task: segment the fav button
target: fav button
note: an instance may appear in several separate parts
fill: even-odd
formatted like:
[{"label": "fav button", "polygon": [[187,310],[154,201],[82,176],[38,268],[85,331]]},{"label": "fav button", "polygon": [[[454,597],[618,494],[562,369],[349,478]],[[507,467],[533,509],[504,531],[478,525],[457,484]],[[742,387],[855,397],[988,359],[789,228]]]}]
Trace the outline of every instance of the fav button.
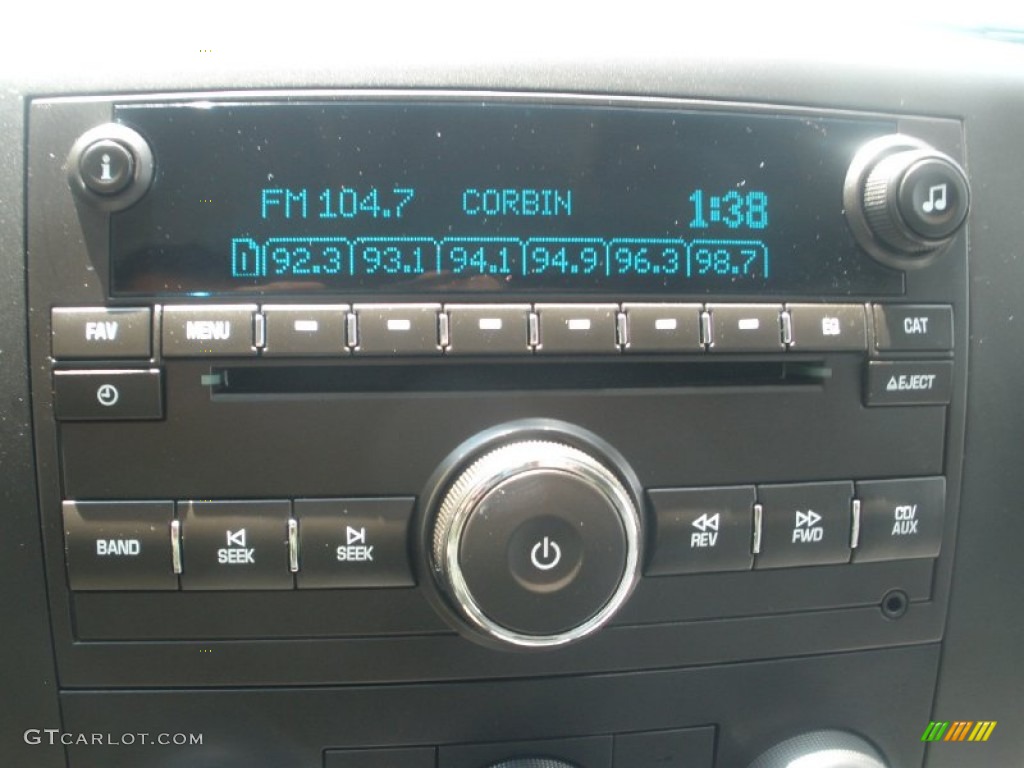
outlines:
[{"label": "fav button", "polygon": [[860,502],[860,523],[858,545],[854,553],[853,562],[870,562],[883,560],[936,557],[940,551],[945,508],[945,477],[922,478],[858,482],[856,486],[856,495]]},{"label": "fav button", "polygon": [[835,482],[764,486],[757,487],[758,500],[762,507],[762,523],[760,551],[755,560],[756,569],[846,563],[850,558],[853,482]]},{"label": "fav button", "polygon": [[370,498],[353,499],[295,500],[294,508],[299,527],[299,570],[296,577],[298,588],[405,587],[414,585],[408,554],[408,528],[414,504],[414,498]]},{"label": "fav button", "polygon": [[71,590],[177,590],[178,582],[172,566],[171,522],[174,514],[173,502],[99,502],[63,501],[63,513],[69,582]]},{"label": "fav button", "polygon": [[286,501],[188,501],[178,503],[178,513],[182,523],[183,568],[181,578],[182,588],[186,590],[233,590],[290,589],[293,585],[289,562],[288,522],[290,515],[290,503]]},{"label": "fav button", "polygon": [[117,308],[89,307],[85,308],[53,308],[52,313],[52,351],[54,359],[67,360],[141,358],[148,359],[151,353],[151,308]]}]

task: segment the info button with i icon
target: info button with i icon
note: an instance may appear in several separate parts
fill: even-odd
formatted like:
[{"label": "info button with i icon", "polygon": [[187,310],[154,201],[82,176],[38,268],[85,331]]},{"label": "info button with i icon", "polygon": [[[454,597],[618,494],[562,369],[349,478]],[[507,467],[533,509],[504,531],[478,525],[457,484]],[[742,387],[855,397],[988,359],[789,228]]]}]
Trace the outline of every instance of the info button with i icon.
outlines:
[{"label": "info button with i icon", "polygon": [[132,181],[134,169],[134,159],[132,153],[120,143],[109,139],[102,139],[92,143],[82,153],[79,163],[80,174],[83,182],[92,192],[103,195],[114,195],[124,190]]}]

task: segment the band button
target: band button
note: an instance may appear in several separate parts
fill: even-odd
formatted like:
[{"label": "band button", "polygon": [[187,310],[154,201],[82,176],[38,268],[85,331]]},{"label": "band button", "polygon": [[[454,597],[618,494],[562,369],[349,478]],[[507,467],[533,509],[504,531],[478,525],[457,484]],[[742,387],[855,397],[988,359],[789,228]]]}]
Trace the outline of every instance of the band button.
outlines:
[{"label": "band button", "polygon": [[105,590],[177,590],[179,581],[173,571],[170,525],[174,512],[173,503],[151,501],[129,502],[98,502],[64,501],[62,505],[69,583],[72,590],[84,591]]}]

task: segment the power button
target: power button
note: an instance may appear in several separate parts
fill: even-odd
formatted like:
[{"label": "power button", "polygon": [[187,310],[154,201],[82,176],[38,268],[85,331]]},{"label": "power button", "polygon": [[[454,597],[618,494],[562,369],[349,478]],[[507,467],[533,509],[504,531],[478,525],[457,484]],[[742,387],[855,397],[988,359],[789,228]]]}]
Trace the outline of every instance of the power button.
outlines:
[{"label": "power button", "polygon": [[510,537],[507,549],[507,560],[510,572],[521,587],[532,592],[545,593],[563,588],[578,574],[583,554],[583,547],[580,535],[565,520],[558,517],[544,515],[525,521]]},{"label": "power button", "polygon": [[626,565],[626,539],[621,523],[604,496],[585,481],[554,471],[533,471],[506,480],[497,491],[482,500],[464,528],[459,557],[466,582],[491,620],[527,635],[543,635],[564,632],[586,621],[612,596],[621,581]]},{"label": "power button", "polygon": [[639,568],[640,522],[634,495],[611,469],[592,455],[565,443],[524,437],[488,452],[464,469],[447,488],[433,523],[433,553],[438,579],[457,612],[477,638],[525,647],[551,647],[581,639],[608,621],[632,591]]}]

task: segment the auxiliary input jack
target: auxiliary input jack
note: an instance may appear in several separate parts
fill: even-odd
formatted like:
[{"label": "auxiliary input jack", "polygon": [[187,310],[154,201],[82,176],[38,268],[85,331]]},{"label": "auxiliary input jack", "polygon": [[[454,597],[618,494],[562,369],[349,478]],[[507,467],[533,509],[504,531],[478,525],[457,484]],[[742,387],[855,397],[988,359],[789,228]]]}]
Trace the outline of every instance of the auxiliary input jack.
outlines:
[{"label": "auxiliary input jack", "polygon": [[881,602],[881,611],[885,617],[894,620],[901,618],[907,611],[909,607],[909,598],[905,592],[899,589],[890,591],[886,594]]}]

